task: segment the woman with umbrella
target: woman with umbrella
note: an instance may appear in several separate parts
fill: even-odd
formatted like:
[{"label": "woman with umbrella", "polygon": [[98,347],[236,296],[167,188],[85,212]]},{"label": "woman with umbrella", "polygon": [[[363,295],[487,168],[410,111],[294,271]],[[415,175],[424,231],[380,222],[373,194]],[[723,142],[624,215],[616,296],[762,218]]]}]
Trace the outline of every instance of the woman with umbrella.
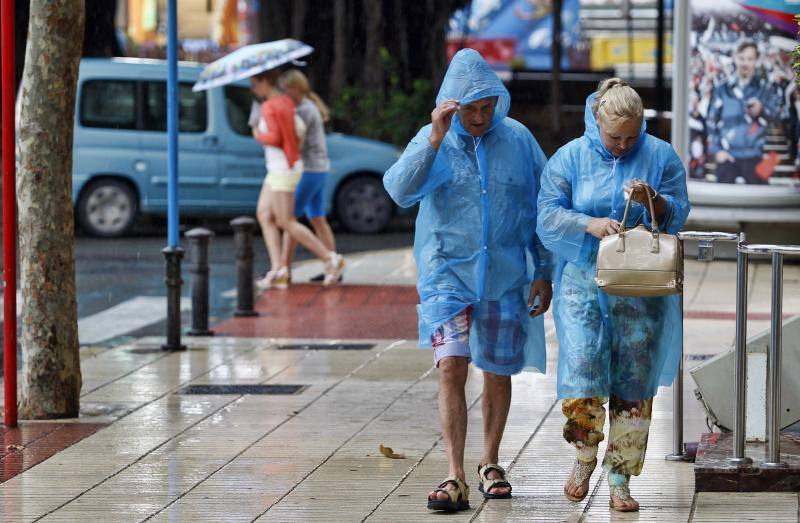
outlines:
[{"label": "woman with umbrella", "polygon": [[267,165],[267,173],[257,205],[257,216],[270,258],[271,269],[257,284],[260,289],[287,288],[289,284],[289,269],[282,263],[285,258],[282,251],[281,231],[286,232],[294,240],[307,248],[325,263],[325,274],[323,285],[335,284],[343,272],[344,260],[342,256],[326,247],[308,228],[295,218],[294,194],[303,172],[303,168],[295,123],[295,103],[277,88],[278,71],[274,69],[250,77],[252,93],[259,99],[265,100],[261,106],[261,116],[258,126],[253,127],[253,137],[264,145]]},{"label": "woman with umbrella", "polygon": [[267,174],[257,203],[257,214],[271,262],[271,270],[257,283],[260,288],[286,288],[289,284],[289,271],[283,262],[285,258],[281,250],[281,229],[325,262],[324,285],[336,283],[343,272],[344,260],[342,256],[327,247],[306,227],[294,217],[294,193],[303,171],[295,119],[295,104],[289,97],[281,93],[277,86],[278,73],[276,68],[312,53],[314,49],[298,40],[286,39],[277,41],[245,46],[207,66],[194,86],[193,91],[205,90],[249,78],[252,92],[259,100],[263,100],[253,126],[253,137],[264,145],[267,164]]}]

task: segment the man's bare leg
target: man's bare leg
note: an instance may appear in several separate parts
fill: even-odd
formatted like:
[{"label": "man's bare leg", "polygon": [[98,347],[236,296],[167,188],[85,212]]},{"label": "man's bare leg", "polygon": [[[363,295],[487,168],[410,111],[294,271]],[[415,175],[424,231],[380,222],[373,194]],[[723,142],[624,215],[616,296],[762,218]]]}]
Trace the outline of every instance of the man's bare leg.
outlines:
[{"label": "man's bare leg", "polygon": [[[455,356],[442,358],[439,362],[439,385],[438,404],[445,448],[448,457],[449,467],[448,477],[454,476],[465,482],[464,461],[464,452],[467,424],[467,409],[465,391],[465,386],[468,373],[469,358]],[[445,493],[436,493],[432,491],[428,494],[430,499],[439,499],[445,501],[449,499]],[[456,488],[451,483],[443,487],[449,490]]]},{"label": "man's bare leg", "polygon": [[[499,375],[484,371],[484,384],[482,402],[484,433],[484,452],[480,464],[493,463],[497,464],[499,459],[499,448],[504,431],[510,406],[512,393],[510,376]],[[498,487],[490,489],[490,494],[501,495],[509,493],[511,489],[507,487]],[[488,478],[497,479],[502,477],[497,470],[492,470],[487,473]]]}]

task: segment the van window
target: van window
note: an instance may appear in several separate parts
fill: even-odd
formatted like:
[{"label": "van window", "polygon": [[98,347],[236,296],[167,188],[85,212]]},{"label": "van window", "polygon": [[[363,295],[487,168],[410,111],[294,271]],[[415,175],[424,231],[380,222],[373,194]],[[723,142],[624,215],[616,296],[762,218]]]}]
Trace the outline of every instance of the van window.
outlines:
[{"label": "van window", "polygon": [[85,127],[123,129],[133,129],[137,128],[136,115],[136,85],[135,81],[111,80],[90,80],[83,83],[80,98],[80,124]]},{"label": "van window", "polygon": [[[207,113],[206,92],[192,92],[192,85],[187,83],[179,83],[179,132],[205,132],[207,125]],[[151,131],[167,131],[167,125],[166,82],[160,81],[149,81],[144,83],[145,91],[144,129]]]},{"label": "van window", "polygon": [[249,88],[238,86],[229,85],[224,87],[225,99],[225,103],[227,119],[232,130],[238,134],[247,136],[251,136],[252,132],[248,122],[249,116],[254,98]]}]

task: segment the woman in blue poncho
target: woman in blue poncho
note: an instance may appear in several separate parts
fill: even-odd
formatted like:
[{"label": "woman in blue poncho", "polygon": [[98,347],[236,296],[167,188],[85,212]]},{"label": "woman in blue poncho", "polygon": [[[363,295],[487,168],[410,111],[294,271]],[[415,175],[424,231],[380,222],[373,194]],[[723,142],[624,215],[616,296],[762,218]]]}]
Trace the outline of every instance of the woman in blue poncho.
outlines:
[{"label": "woman in blue poncho", "polygon": [[669,144],[645,133],[642,102],[638,94],[618,77],[603,81],[597,92],[588,97],[585,114],[586,134],[562,147],[546,165],[538,198],[537,232],[543,244],[560,259],[555,284],[554,314],[559,340],[558,394],[566,420],[563,437],[578,450],[573,471],[563,490],[570,500],[581,501],[588,494],[589,478],[596,465],[598,445],[604,438],[605,403],[610,400],[610,434],[603,465],[607,470],[611,493],[610,507],[619,511],[638,511],[638,503],[629,495],[629,476],[641,474],[652,411],[652,400],[659,385],[671,384],[680,358],[681,330],[679,296],[640,298],[610,296],[599,291],[594,280],[594,267],[600,238],[618,232],[627,196],[634,200],[627,226],[651,222],[644,204],[652,196],[657,220],[663,231],[674,234],[683,226],[689,211],[684,166]]}]

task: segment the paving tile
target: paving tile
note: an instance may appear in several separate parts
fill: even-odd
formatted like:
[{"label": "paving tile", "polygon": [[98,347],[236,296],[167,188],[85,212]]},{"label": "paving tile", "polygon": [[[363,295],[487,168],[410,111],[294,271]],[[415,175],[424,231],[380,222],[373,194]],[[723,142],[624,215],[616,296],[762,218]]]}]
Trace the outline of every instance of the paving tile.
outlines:
[{"label": "paving tile", "polygon": [[93,434],[103,427],[103,424],[83,423],[38,422],[23,422],[16,428],[8,428],[0,425],[3,446],[0,450],[0,484],[20,473],[38,464],[77,442]]},{"label": "paving tile", "polygon": [[[309,284],[292,285],[291,291],[272,291],[262,294],[256,306],[260,316],[251,318],[233,318],[214,326],[214,331],[222,335],[253,337],[264,336],[335,338],[373,338],[377,335],[383,338],[404,338],[413,339],[417,337],[417,315],[413,304],[418,303],[416,287],[409,285],[383,286],[341,285],[330,288]],[[310,318],[313,324],[309,325]]]},{"label": "paving tile", "polygon": [[798,519],[798,493],[714,493],[702,492],[697,494],[697,502],[692,521],[696,523],[712,523],[721,522],[739,523],[749,521],[758,521],[774,523],[785,522],[797,523]]}]

